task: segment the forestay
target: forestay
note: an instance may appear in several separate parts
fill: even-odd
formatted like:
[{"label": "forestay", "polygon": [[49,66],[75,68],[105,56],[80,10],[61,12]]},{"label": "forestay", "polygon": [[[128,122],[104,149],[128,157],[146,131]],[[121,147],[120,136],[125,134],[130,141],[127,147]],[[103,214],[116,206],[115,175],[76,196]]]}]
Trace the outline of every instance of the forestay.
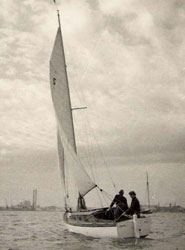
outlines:
[{"label": "forestay", "polygon": [[81,162],[76,153],[76,148],[74,131],[72,115],[69,88],[66,67],[64,51],[61,30],[59,26],[57,33],[51,58],[50,63],[50,83],[52,98],[54,106],[57,121],[58,129],[58,142],[59,164],[60,164],[62,180],[65,187],[65,160],[67,163],[71,167],[78,190],[81,196],[83,196],[96,186],[96,185],[90,178],[86,172]]}]

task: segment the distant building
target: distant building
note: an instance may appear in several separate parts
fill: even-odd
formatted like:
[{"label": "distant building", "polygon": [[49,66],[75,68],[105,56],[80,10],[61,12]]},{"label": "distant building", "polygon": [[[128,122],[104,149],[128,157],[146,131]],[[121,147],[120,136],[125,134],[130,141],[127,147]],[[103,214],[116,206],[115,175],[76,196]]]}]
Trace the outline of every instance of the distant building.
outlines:
[{"label": "distant building", "polygon": [[26,201],[21,201],[18,205],[17,203],[17,207],[26,208],[30,208],[31,206],[31,202],[28,200],[24,200]]}]

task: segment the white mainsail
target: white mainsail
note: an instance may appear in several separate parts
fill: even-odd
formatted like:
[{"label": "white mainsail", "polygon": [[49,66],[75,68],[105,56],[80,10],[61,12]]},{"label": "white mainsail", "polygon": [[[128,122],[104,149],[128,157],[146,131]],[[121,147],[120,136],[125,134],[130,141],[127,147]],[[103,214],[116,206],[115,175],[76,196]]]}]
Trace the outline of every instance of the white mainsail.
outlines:
[{"label": "white mainsail", "polygon": [[69,93],[68,81],[67,76],[65,59],[61,33],[61,31],[59,27],[58,29],[51,57],[50,64],[50,82],[52,98],[54,106],[58,121],[62,125],[64,132],[66,135],[70,143],[74,150],[75,151],[76,149],[74,133],[72,116],[71,109],[71,103]]},{"label": "white mainsail", "polygon": [[81,162],[76,153],[76,147],[74,131],[72,115],[69,88],[66,67],[64,51],[61,30],[60,26],[59,26],[56,37],[53,50],[50,61],[50,83],[52,98],[54,106],[57,121],[58,129],[58,145],[59,163],[61,171],[62,181],[65,188],[65,163],[66,161],[72,170],[79,194],[83,196],[93,189],[96,185],[90,178],[86,172]]}]

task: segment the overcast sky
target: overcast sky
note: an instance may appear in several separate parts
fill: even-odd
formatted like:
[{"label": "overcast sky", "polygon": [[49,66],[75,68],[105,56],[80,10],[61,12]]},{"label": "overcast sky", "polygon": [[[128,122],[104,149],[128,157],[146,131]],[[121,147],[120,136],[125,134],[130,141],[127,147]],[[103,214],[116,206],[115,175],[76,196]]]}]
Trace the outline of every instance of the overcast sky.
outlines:
[{"label": "overcast sky", "polygon": [[[101,168],[98,175],[100,184],[105,187],[109,186],[108,178],[97,143],[101,149],[118,189],[123,187],[126,192],[135,189],[142,202],[146,201],[145,175],[147,169],[150,178],[152,202],[164,204],[175,201],[179,204],[185,206],[184,190],[185,186],[185,92],[184,82],[185,74],[185,33],[184,29],[185,17],[185,2],[181,0],[85,0],[56,0],[60,10],[72,102],[73,106],[88,106],[88,111],[76,111],[74,118],[77,137],[77,143],[82,153],[88,141],[92,143],[93,151],[98,159],[97,166]],[[56,130],[56,123],[50,94],[49,81],[49,61],[58,25],[55,7],[52,0],[0,0],[0,7],[0,78],[0,197],[0,204],[5,205],[5,198],[16,203],[22,199],[32,199],[32,188],[38,188],[39,196],[40,205],[62,204],[59,171],[57,167]],[[89,122],[92,139],[85,139],[83,131]],[[93,139],[95,134],[96,144]]]}]

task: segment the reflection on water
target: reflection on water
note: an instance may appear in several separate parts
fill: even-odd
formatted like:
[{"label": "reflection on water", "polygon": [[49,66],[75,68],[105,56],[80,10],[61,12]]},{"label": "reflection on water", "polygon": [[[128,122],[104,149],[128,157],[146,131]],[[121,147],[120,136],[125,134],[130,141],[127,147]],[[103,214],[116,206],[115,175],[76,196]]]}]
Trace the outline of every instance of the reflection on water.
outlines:
[{"label": "reflection on water", "polygon": [[145,239],[140,239],[138,240],[134,239],[120,240],[104,238],[105,239],[98,239],[70,233],[66,230],[62,220],[62,213],[58,212],[31,212],[27,211],[23,212],[0,211],[0,249],[3,250],[54,250],[74,250],[83,249],[83,250],[100,249],[106,250],[113,249],[118,249],[135,250],[139,249],[152,250],[185,250],[185,214],[181,213],[158,213],[151,215],[152,219],[152,233]]}]

